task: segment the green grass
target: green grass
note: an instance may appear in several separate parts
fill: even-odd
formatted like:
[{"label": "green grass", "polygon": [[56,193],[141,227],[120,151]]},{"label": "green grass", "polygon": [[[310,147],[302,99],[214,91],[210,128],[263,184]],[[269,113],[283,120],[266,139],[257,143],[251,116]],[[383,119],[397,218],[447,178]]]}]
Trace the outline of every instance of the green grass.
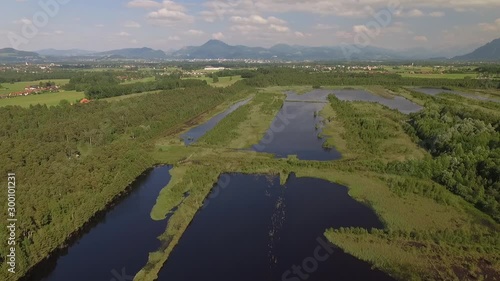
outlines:
[{"label": "green grass", "polygon": [[161,92],[162,91],[149,91],[151,92],[147,92],[137,93],[128,95],[118,96],[109,98],[101,99],[103,100],[111,102],[121,101],[122,100],[130,98],[138,97],[150,94],[157,94]]},{"label": "green grass", "polygon": [[248,104],[241,107],[226,117],[221,122],[198,141],[199,145],[215,146],[233,148],[247,148],[259,142],[262,138],[282,106],[285,98],[284,94],[276,94],[258,93]]},{"label": "green grass", "polygon": [[26,86],[34,85],[38,85],[41,82],[46,82],[51,81],[56,83],[56,85],[61,86],[67,84],[69,81],[69,79],[53,79],[51,80],[46,80],[30,81],[24,82],[6,83],[2,83],[2,88],[0,88],[0,95],[6,95],[13,92],[19,92],[24,90]]},{"label": "green grass", "polygon": [[382,86],[374,85],[370,85],[372,86],[367,86],[366,85],[365,90],[374,94],[382,97],[391,99],[394,98],[394,93],[391,91]]},{"label": "green grass", "polygon": [[416,78],[422,78],[437,79],[441,78],[450,79],[463,79],[467,77],[471,78],[473,79],[477,77],[477,73],[468,73],[448,74],[438,74],[440,73],[432,74],[418,74],[404,73],[399,74],[403,77]]},{"label": "green grass", "polygon": [[68,91],[61,91],[56,93],[46,93],[37,95],[23,96],[11,98],[4,99],[0,99],[0,106],[8,106],[10,105],[15,106],[28,107],[31,105],[35,105],[40,104],[50,106],[54,106],[59,104],[62,100],[66,100],[72,103],[77,102],[85,97],[84,92]]},{"label": "green grass", "polygon": [[142,82],[144,83],[156,81],[154,80],[157,78],[153,77],[148,77],[144,78],[135,80],[126,81],[121,83],[122,84],[130,84]]},{"label": "green grass", "polygon": [[241,76],[223,77],[219,77],[219,82],[215,83],[213,83],[213,79],[205,76],[206,77],[189,77],[184,79],[197,79],[205,81],[207,81],[208,85],[216,87],[226,87],[230,86],[235,83],[243,79]]},{"label": "green grass", "polygon": [[336,100],[333,104],[325,106],[320,114],[324,119],[324,125],[323,134],[326,138],[325,147],[335,147],[345,158],[352,159],[356,159],[360,158],[369,159],[374,158],[385,161],[392,161],[396,160],[401,161],[412,159],[422,159],[427,153],[416,145],[407,134],[405,134],[401,124],[404,119],[404,115],[394,110],[390,110],[380,104],[365,102],[344,102]]}]

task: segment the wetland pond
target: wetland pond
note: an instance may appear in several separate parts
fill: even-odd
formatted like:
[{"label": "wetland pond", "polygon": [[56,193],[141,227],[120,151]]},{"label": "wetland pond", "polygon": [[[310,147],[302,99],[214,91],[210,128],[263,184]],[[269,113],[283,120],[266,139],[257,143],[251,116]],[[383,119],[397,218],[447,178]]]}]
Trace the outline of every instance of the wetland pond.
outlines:
[{"label": "wetland pond", "polygon": [[489,98],[477,95],[474,95],[461,92],[452,90],[435,88],[412,88],[412,90],[425,94],[435,96],[442,93],[453,94],[459,95],[463,97],[470,98],[483,101],[500,102],[500,100],[494,99]]},{"label": "wetland pond", "polygon": [[167,220],[160,221],[153,221],[150,216],[151,209],[155,203],[161,189],[169,183],[171,177],[169,173],[171,167],[161,166],[149,171],[135,181],[129,194],[115,205],[84,234],[53,262],[43,266],[40,270],[36,270],[29,280],[60,281],[87,281],[92,280],[99,281],[122,280],[118,278],[125,272],[127,276],[134,276],[147,262],[149,253],[158,249],[160,241],[156,238],[166,230]]},{"label": "wetland pond", "polygon": [[249,99],[242,101],[238,102],[233,105],[225,111],[215,116],[208,121],[198,126],[191,129],[187,132],[180,136],[186,145],[190,145],[194,143],[217,125],[221,121],[228,115],[235,111],[242,106],[247,104],[251,100]]},{"label": "wetland pond", "polygon": [[340,159],[342,155],[336,150],[323,147],[325,140],[319,137],[321,130],[321,123],[322,119],[319,115],[319,113],[327,103],[316,102],[285,102],[282,108],[259,144],[253,146],[254,151],[274,154],[277,158],[286,158],[290,155],[296,155],[299,160],[309,160],[326,161]]},{"label": "wetland pond", "polygon": [[286,158],[290,155],[296,155],[299,160],[308,160],[327,161],[340,159],[341,155],[336,149],[323,147],[324,141],[320,136],[322,119],[318,113],[326,106],[328,106],[328,96],[332,94],[341,100],[348,101],[357,101],[376,102],[406,114],[419,111],[423,108],[402,97],[396,96],[392,99],[376,96],[368,92],[360,90],[315,90],[305,94],[300,95],[292,92],[287,92],[287,98],[282,109],[280,111],[262,140],[258,144],[253,146],[254,151],[274,154],[279,158]]},{"label": "wetland pond", "polygon": [[349,227],[382,228],[382,224],[370,208],[356,201],[349,196],[346,187],[319,179],[309,178],[298,178],[292,173],[285,186],[281,186],[278,176],[230,174],[221,176],[220,182],[230,182],[225,188],[214,191],[197,214],[166,262],[159,275],[159,281],[183,281],[202,280],[233,281],[321,280],[394,280],[383,272],[371,269],[371,265],[342,252],[329,243],[324,236],[325,230],[329,228]]},{"label": "wetland pond", "polygon": [[346,101],[358,101],[375,102],[386,106],[392,109],[395,109],[405,114],[414,113],[419,111],[424,108],[408,100],[403,97],[397,96],[392,97],[394,98],[387,98],[375,95],[363,90],[334,90],[333,92],[336,97],[341,100]]}]

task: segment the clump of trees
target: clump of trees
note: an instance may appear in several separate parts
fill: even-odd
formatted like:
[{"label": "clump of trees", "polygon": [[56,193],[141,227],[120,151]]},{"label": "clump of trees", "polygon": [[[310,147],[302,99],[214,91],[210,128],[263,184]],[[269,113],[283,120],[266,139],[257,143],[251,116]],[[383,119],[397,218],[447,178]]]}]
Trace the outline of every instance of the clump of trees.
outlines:
[{"label": "clump of trees", "polygon": [[202,87],[207,85],[206,81],[194,79],[181,79],[177,76],[157,77],[156,81],[146,82],[139,82],[128,84],[120,84],[121,81],[117,78],[117,74],[113,72],[105,72],[101,73],[95,72],[90,72],[88,73],[81,73],[72,77],[70,81],[65,87],[66,90],[84,91],[87,98],[92,99],[97,99],[113,97],[151,91],[164,90],[169,90],[181,88],[193,88]]},{"label": "clump of trees", "polygon": [[77,73],[73,71],[58,71],[48,72],[30,73],[32,72],[21,73],[11,70],[7,71],[3,71],[0,76],[0,83],[12,83],[26,81],[36,81],[40,80],[59,79],[69,79]]},{"label": "clump of trees", "polygon": [[[397,74],[369,73],[362,73],[326,72],[316,72],[312,70],[285,68],[261,68],[256,71],[255,77],[245,81],[248,85],[256,87],[282,86],[295,85],[366,85],[379,85],[388,87],[401,86],[411,86],[434,87],[438,88],[445,87],[486,88],[493,86],[478,79],[453,79],[417,78],[403,77]],[[495,83],[494,88],[498,87]]]},{"label": "clump of trees", "polygon": [[436,98],[432,103],[428,103],[423,111],[411,115],[411,118],[405,127],[406,131],[417,141],[432,154],[433,158],[422,161],[412,161],[404,163],[391,163],[388,168],[393,171],[413,174],[419,176],[426,176],[445,186],[454,193],[460,196],[494,218],[496,221],[500,221],[500,116],[488,114],[481,110],[454,104],[450,102],[440,102]]}]

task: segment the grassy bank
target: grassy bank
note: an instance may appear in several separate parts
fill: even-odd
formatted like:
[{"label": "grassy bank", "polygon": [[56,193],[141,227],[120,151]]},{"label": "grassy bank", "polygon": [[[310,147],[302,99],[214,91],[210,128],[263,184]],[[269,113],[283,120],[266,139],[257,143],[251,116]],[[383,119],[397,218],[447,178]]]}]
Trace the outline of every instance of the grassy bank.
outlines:
[{"label": "grassy bank", "polygon": [[268,129],[271,123],[282,106],[285,98],[284,94],[276,94],[258,93],[248,104],[241,107],[222,120],[218,125],[199,140],[197,145],[233,148],[247,148],[254,144],[258,143]]},{"label": "grassy bank", "polygon": [[403,114],[395,110],[391,110],[379,104],[364,102],[343,102],[334,97],[330,97],[331,104],[327,106],[319,113],[324,119],[325,126],[323,130],[324,135],[329,136],[324,145],[327,147],[336,147],[346,158],[361,159],[370,159],[374,158],[386,161],[414,159],[420,159],[424,157],[426,153],[423,149],[419,148],[403,130],[403,123],[407,117]]}]

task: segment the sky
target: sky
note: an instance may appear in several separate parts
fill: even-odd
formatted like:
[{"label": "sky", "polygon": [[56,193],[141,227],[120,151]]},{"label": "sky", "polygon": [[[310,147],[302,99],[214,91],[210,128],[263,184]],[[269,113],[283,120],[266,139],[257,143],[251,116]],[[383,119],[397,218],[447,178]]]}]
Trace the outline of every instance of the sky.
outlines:
[{"label": "sky", "polygon": [[100,51],[123,48],[149,47],[166,51],[194,45],[200,45],[211,39],[218,39],[232,45],[243,45],[269,47],[280,43],[310,46],[334,46],[344,43],[376,46],[393,49],[425,48],[430,49],[444,49],[476,47],[500,37],[500,0],[260,0],[169,0],[165,1],[155,0],[0,0],[0,48],[10,47],[32,51],[49,48],[60,49],[79,49]]}]

